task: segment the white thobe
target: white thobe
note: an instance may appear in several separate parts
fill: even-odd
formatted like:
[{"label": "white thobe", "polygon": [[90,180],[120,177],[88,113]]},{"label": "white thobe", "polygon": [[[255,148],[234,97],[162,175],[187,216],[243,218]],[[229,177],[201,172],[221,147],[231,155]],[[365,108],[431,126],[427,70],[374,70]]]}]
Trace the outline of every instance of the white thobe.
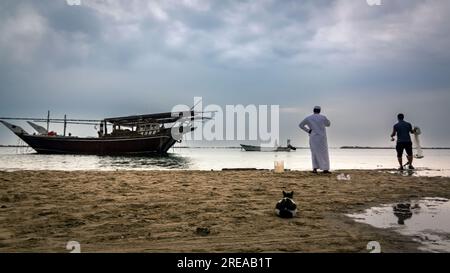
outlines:
[{"label": "white thobe", "polygon": [[331,124],[329,120],[323,115],[319,114],[314,114],[305,118],[298,126],[308,134],[311,129],[310,138],[310,146],[312,158],[312,164],[314,169],[329,170],[330,168],[328,148],[326,131],[326,127],[329,127]]}]

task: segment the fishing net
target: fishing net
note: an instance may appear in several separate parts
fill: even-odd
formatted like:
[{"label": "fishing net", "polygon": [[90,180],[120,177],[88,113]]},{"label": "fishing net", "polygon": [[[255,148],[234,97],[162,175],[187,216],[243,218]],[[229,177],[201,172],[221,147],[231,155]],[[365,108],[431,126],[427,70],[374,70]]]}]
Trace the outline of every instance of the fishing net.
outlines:
[{"label": "fishing net", "polygon": [[418,159],[424,158],[423,151],[420,143],[420,139],[419,136],[421,135],[421,131],[419,127],[415,127],[414,130],[414,140],[415,152],[414,157]]}]

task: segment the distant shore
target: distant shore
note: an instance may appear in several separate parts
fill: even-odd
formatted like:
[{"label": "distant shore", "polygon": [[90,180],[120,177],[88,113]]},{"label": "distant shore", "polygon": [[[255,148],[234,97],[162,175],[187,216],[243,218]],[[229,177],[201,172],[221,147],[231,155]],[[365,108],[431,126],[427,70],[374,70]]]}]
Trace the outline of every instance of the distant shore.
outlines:
[{"label": "distant shore", "polygon": [[[80,241],[82,252],[367,252],[366,244],[375,239],[382,245],[383,252],[417,252],[419,245],[410,238],[398,234],[393,231],[376,229],[364,224],[358,224],[343,214],[358,212],[375,205],[400,202],[425,197],[435,197],[450,198],[450,178],[432,177],[408,177],[383,171],[345,171],[352,176],[352,181],[338,181],[335,175],[315,175],[308,172],[295,171],[278,174],[268,171],[112,171],[107,172],[85,171],[64,172],[60,171],[30,171],[0,172],[0,252],[68,252],[65,248],[68,241]],[[274,205],[281,197],[281,190],[292,190],[299,209],[298,217],[288,220],[277,218],[274,213]],[[210,233],[196,233],[198,227]]]},{"label": "distant shore", "polygon": [[[338,149],[395,149],[395,147],[374,147],[366,146],[368,147],[362,146],[343,146]],[[426,150],[449,150],[450,148],[450,147],[424,147],[421,149]]]},{"label": "distant shore", "polygon": [[[241,149],[241,147],[235,146],[175,146],[175,148],[190,149],[188,148],[195,149]],[[360,146],[342,146],[340,147],[330,147],[330,149],[395,149],[395,147],[382,147]],[[26,145],[0,145],[0,148],[24,148],[28,147],[31,148],[30,146]],[[450,147],[424,147],[421,149],[426,150],[450,150]],[[297,149],[309,149],[309,147],[294,147]]]}]

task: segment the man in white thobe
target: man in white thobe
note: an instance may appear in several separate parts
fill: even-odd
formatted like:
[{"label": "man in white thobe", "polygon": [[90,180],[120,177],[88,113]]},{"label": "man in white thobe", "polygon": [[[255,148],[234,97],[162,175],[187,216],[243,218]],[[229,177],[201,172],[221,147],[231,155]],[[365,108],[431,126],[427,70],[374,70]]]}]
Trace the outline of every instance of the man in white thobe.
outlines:
[{"label": "man in white thobe", "polygon": [[328,148],[326,131],[326,127],[329,127],[331,124],[329,120],[325,116],[320,114],[321,110],[321,106],[315,106],[314,109],[314,114],[307,117],[299,124],[300,128],[309,134],[310,138],[310,148],[312,157],[313,173],[317,173],[317,169],[323,170],[324,173],[329,173],[330,168]]}]

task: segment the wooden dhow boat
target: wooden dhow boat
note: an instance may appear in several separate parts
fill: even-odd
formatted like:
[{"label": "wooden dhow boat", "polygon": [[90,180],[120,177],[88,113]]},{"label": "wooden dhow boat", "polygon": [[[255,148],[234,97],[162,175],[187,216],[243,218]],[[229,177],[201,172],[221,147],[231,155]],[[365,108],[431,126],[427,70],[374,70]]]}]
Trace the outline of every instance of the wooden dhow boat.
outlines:
[{"label": "wooden dhow boat", "polygon": [[[25,118],[0,118],[0,122],[2,123],[16,135],[38,153],[43,154],[69,154],[92,155],[131,155],[164,154],[177,142],[181,142],[183,135],[195,129],[193,122],[198,119],[205,119],[192,111],[184,112],[170,112],[151,114],[109,118],[98,120],[66,119],[50,119],[49,113],[47,119]],[[98,129],[98,137],[79,137],[66,134],[66,130],[67,124],[74,124],[95,125]],[[30,134],[21,127],[5,121],[6,120],[25,120],[33,127],[36,133]],[[49,123],[64,123],[64,133],[60,136],[55,132],[49,130]],[[47,122],[47,128],[40,126],[33,122]],[[108,127],[113,129],[109,132]]]}]

